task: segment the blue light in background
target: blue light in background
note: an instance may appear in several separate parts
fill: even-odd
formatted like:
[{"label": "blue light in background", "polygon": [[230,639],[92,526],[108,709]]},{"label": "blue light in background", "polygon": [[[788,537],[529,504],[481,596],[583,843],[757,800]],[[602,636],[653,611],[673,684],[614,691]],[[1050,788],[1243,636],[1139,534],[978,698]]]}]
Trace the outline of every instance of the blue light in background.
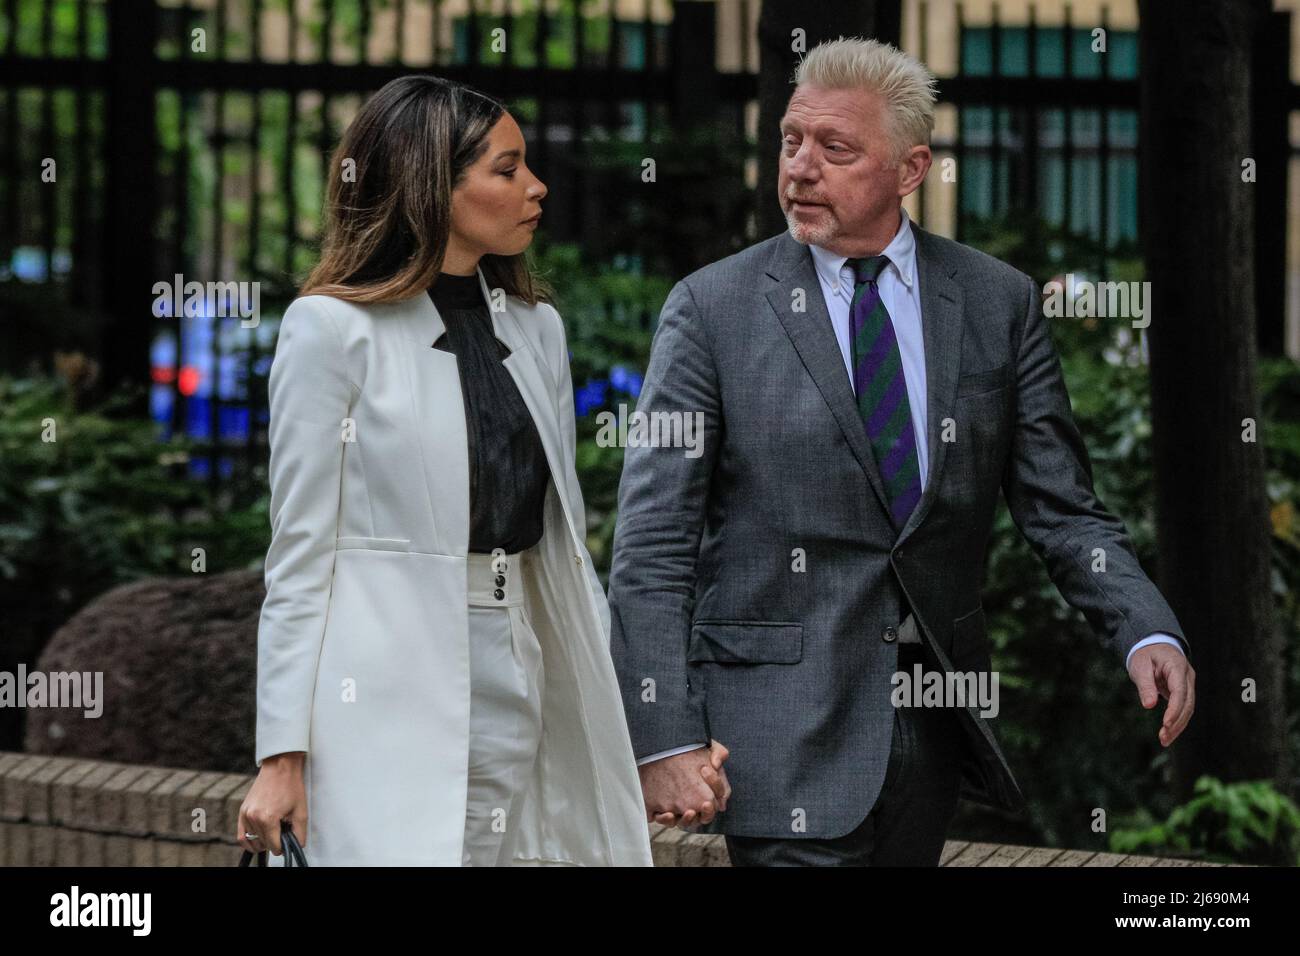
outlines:
[{"label": "blue light in background", "polygon": [[615,365],[610,370],[610,382],[614,388],[633,397],[638,397],[643,383],[643,378],[641,374],[622,365]]},{"label": "blue light in background", "polygon": [[[46,268],[46,257],[44,248],[30,246],[19,246],[14,249],[5,278],[13,277],[25,282],[42,283],[49,281]],[[53,272],[59,276],[65,276],[71,271],[72,259],[70,252],[63,250],[54,250],[51,256]]]},{"label": "blue light in background", "polygon": [[604,404],[609,382],[604,379],[592,379],[575,392],[575,414],[579,417],[585,417],[594,409],[601,407]]}]

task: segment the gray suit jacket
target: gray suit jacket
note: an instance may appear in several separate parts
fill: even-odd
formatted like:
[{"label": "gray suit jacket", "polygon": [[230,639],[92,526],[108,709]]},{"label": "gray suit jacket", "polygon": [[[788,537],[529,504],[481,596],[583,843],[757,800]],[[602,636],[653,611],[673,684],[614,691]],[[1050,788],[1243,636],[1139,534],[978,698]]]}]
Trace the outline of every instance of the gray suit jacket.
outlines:
[{"label": "gray suit jacket", "polygon": [[[609,591],[613,651],[636,757],[715,737],[729,748],[730,807],[703,830],[749,836],[839,837],[860,823],[878,798],[893,733],[891,693],[904,595],[922,634],[947,670],[989,671],[990,648],[981,596],[990,533],[1001,488],[1015,521],[1067,601],[1082,612],[1120,666],[1132,644],[1159,630],[1186,640],[1173,613],[1139,565],[1123,524],[1098,501],[1037,288],[1031,277],[982,253],[914,226],[927,374],[929,473],[924,495],[900,534],[889,521],[884,491],[807,247],[782,233],[689,275],[672,288],[661,313],[637,411],[702,413],[702,453],[693,458],[678,447],[628,447],[622,476]],[[1025,803],[987,718],[968,706],[962,796],[1015,811]],[[1105,549],[1106,572],[1091,571],[1093,548]],[[945,419],[952,419],[953,441],[941,441]],[[806,831],[791,832],[794,819],[805,819]]]}]

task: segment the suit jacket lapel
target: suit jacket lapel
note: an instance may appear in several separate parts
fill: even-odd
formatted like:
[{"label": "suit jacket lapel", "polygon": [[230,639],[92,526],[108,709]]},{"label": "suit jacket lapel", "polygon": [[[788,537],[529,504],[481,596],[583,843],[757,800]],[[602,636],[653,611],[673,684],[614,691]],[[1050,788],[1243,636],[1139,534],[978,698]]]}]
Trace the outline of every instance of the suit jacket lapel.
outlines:
[{"label": "suit jacket lapel", "polygon": [[963,345],[963,290],[954,279],[957,267],[939,255],[932,237],[913,223],[912,228],[916,243],[917,280],[920,284],[921,316],[926,365],[928,474],[923,494],[897,538],[900,544],[923,521],[936,497],[949,443],[940,441],[941,420],[950,415],[954,407]]},{"label": "suit jacket lapel", "polygon": [[[866,436],[865,427],[857,408],[853,387],[846,370],[809,249],[787,233],[781,234],[766,273],[779,284],[767,292],[767,297],[806,368],[823,396],[882,506],[888,513],[888,505],[878,467]],[[805,311],[796,314],[793,305],[796,292],[801,292]]]}]

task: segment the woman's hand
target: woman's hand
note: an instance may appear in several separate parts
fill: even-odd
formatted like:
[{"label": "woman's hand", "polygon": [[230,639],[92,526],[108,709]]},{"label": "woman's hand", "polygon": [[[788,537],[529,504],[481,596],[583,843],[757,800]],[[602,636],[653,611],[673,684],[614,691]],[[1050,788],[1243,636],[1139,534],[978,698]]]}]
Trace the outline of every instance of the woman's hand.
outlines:
[{"label": "woman's hand", "polygon": [[[241,805],[238,821],[237,841],[240,846],[254,853],[269,849],[276,857],[283,853],[280,837],[281,821],[290,821],[294,835],[305,850],[307,829],[307,803],[303,776],[305,752],[289,752],[268,757],[263,760],[257,777]],[[254,834],[257,839],[250,839],[246,834]]]}]

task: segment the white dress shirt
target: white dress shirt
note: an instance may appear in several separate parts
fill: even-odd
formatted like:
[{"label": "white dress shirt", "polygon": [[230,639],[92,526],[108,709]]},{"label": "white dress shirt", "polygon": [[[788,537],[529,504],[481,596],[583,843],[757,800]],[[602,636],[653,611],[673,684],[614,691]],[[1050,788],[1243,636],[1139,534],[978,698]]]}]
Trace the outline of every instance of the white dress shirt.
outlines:
[{"label": "white dress shirt", "polygon": [[[920,293],[916,267],[915,240],[907,210],[900,208],[901,227],[882,253],[890,260],[876,280],[880,295],[889,315],[897,338],[913,424],[921,483],[924,490],[928,478],[927,411],[927,388]],[[825,302],[852,388],[853,368],[850,341],[850,310],[857,279],[847,257],[809,243],[810,250]],[[1183,651],[1176,637],[1157,632],[1137,642],[1126,657],[1126,667],[1137,649],[1152,643],[1169,643]],[[646,756],[637,761],[637,765],[707,746],[698,742]]]}]

